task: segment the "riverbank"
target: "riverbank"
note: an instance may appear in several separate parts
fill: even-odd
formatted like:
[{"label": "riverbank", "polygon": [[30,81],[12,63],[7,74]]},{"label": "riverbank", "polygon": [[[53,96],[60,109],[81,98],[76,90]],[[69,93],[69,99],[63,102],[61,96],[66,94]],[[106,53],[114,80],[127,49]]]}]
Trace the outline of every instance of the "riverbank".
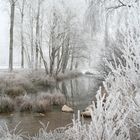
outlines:
[{"label": "riverbank", "polygon": [[[47,75],[46,75],[44,70],[41,70],[37,71],[15,71],[11,73],[7,72],[1,72],[0,77],[0,113],[11,112],[16,112],[14,111],[23,112],[27,111],[32,112],[38,112],[43,113],[51,110],[51,107],[54,105],[63,106],[66,102],[66,100],[65,93],[61,93],[64,91],[60,91],[58,90],[56,91],[52,94],[50,90],[49,92],[46,90],[51,89],[56,88],[56,86],[59,82],[70,79],[78,77],[82,75],[80,72],[76,71],[68,72],[64,74],[61,74],[56,77],[51,77]],[[45,92],[42,92],[42,90],[45,90]]]},{"label": "riverbank", "polygon": [[56,85],[56,82],[64,80],[78,77],[82,75],[82,73],[78,71],[73,71],[67,72],[64,74],[60,74],[56,76],[50,76],[45,74],[45,70],[42,69],[37,71],[33,71],[17,70],[16,72],[16,70],[11,73],[7,71],[2,71],[0,74],[0,93],[3,93],[12,96],[20,95],[27,93],[33,93],[37,92],[38,88],[40,87],[44,88],[42,87],[48,88],[46,87],[51,87]]},{"label": "riverbank", "polygon": [[[29,93],[24,95],[13,97],[8,97],[13,101],[11,102],[16,104],[14,110],[10,112],[0,113],[0,127],[4,121],[11,132],[16,126],[19,122],[21,122],[18,128],[17,127],[17,131],[22,129],[22,132],[26,132],[26,137],[28,132],[31,136],[33,136],[38,133],[40,128],[42,127],[40,123],[38,122],[42,121],[46,126],[49,121],[49,125],[47,131],[47,132],[52,131],[59,127],[63,127],[70,123],[72,123],[73,113],[70,113],[62,112],[62,105],[60,105],[65,103],[74,110],[74,113],[77,113],[78,110],[82,110],[81,111],[91,103],[90,100],[92,100],[93,94],[91,85],[92,81],[91,77],[87,76],[81,76],[81,77],[65,80],[58,82],[56,87],[50,87],[47,89],[45,89],[36,93]],[[38,102],[36,107],[36,101]],[[51,102],[51,105],[47,104]]]}]

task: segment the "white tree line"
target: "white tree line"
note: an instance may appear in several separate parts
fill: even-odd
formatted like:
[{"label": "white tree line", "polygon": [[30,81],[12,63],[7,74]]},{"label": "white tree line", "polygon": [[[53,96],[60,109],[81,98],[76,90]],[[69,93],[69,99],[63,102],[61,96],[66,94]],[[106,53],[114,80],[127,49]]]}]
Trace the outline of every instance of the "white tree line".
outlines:
[{"label": "white tree line", "polygon": [[[66,69],[72,70],[78,67],[80,59],[85,59],[86,57],[84,52],[86,47],[85,41],[82,34],[82,36],[79,35],[83,32],[82,23],[78,19],[76,13],[72,10],[70,8],[65,2],[58,1],[52,5],[48,9],[46,4],[48,4],[46,0],[34,0],[36,1],[31,0],[27,1],[28,0],[9,0],[10,10],[10,32],[9,37],[10,35],[9,50],[9,70],[13,72],[13,53],[15,42],[17,43],[16,45],[20,46],[21,54],[21,68],[24,68],[27,62],[29,68],[37,70],[43,66],[45,67],[46,74],[57,74],[61,72],[65,73]],[[20,33],[16,32],[20,29]],[[79,53],[77,52],[82,51]],[[17,38],[16,36],[17,33]]]}]

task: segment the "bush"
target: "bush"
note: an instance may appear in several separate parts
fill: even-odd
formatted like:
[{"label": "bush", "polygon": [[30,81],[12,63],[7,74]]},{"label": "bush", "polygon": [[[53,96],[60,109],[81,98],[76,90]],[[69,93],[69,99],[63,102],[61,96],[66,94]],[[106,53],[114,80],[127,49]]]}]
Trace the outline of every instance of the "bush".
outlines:
[{"label": "bush", "polygon": [[15,102],[16,110],[21,112],[32,111],[32,107],[33,101],[29,95],[25,95],[23,96],[19,96],[15,98],[15,99],[16,104]]},{"label": "bush", "polygon": [[55,93],[54,95],[53,93],[53,97],[52,101],[53,99],[53,104],[56,105],[64,105],[66,103],[66,99],[64,95],[60,93]]},{"label": "bush", "polygon": [[38,100],[33,103],[33,112],[44,113],[50,110],[50,105],[48,100],[44,99],[40,100]]},{"label": "bush", "polygon": [[12,96],[12,95],[14,96],[19,94],[23,94],[26,90],[26,92],[35,92],[35,90],[34,86],[30,80],[29,79],[27,74],[25,75],[24,75],[21,73],[15,73],[17,72],[9,73],[8,72],[3,74],[0,77],[0,89],[2,93],[5,93]]},{"label": "bush", "polygon": [[53,105],[53,94],[43,92],[39,94],[36,98],[36,100],[46,100],[47,101],[49,105]]},{"label": "bush", "polygon": [[13,86],[11,87],[7,87],[5,90],[5,94],[9,95],[11,97],[15,97],[21,95],[23,95],[26,91],[22,88],[24,87],[18,86]]},{"label": "bush", "polygon": [[59,81],[60,81],[64,80],[78,77],[82,75],[82,73],[77,71],[72,71],[70,72],[62,73],[56,76],[56,80]]},{"label": "bush", "polygon": [[35,85],[40,86],[46,86],[44,87],[49,86],[54,86],[56,84],[56,80],[54,78],[47,75],[46,76],[45,70],[41,69],[40,70],[34,71],[31,72],[29,76],[30,79]]},{"label": "bush", "polygon": [[1,124],[0,127],[0,140],[24,140],[25,137],[22,135],[21,131],[17,131],[17,125],[14,130],[9,130],[9,129],[5,123],[3,124]]},{"label": "bush", "polygon": [[14,102],[12,101],[13,100],[6,96],[1,96],[0,99],[0,113],[10,112],[14,111]]},{"label": "bush", "polygon": [[32,111],[32,107],[33,109],[32,105],[33,106],[31,101],[27,100],[23,102],[20,106],[20,110],[19,111],[21,112]]}]

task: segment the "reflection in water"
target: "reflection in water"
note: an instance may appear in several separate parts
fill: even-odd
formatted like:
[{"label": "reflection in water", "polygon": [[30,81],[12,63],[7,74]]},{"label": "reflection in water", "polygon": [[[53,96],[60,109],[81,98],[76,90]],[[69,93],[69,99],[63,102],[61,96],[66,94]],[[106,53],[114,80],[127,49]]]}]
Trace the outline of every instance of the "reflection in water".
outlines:
[{"label": "reflection in water", "polygon": [[91,104],[91,100],[92,101],[94,97],[92,96],[94,96],[93,92],[92,88],[93,90],[93,78],[91,77],[81,77],[79,78],[74,79],[70,80],[69,80],[59,83],[59,89],[61,89],[61,94],[62,92],[65,96],[67,100],[67,104],[73,107],[77,110],[81,110],[85,108],[87,105]]},{"label": "reflection in water", "polygon": [[[61,112],[61,107],[56,107],[54,106],[51,112],[48,112],[44,115],[46,116],[40,116],[40,114],[34,113],[21,113],[5,114],[1,114],[0,117],[0,123],[1,123],[5,121],[8,125],[10,128],[14,128],[20,121],[22,123],[19,125],[19,129],[21,129],[25,132],[29,132],[30,135],[32,135],[36,134],[41,126],[42,125],[38,122],[40,121],[47,125],[48,121],[49,123],[48,131],[51,130],[53,130],[59,127],[64,126],[72,122],[73,115],[74,114]],[[56,93],[62,93],[65,97],[68,105],[69,105],[74,108],[76,114],[77,110],[82,110],[90,104],[93,99],[94,94],[93,93],[92,88],[93,82],[93,78],[91,77],[80,77],[80,78],[69,80],[68,80],[58,83],[56,87],[52,89],[52,88],[47,90],[47,93],[55,94]],[[38,96],[36,95],[32,95],[32,98]],[[42,94],[39,91],[38,95]]]}]

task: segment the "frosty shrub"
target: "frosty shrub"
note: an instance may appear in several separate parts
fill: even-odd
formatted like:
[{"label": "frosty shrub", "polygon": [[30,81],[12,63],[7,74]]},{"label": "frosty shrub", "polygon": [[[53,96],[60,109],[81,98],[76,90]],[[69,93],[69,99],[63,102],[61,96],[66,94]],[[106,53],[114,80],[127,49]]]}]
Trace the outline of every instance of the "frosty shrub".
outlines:
[{"label": "frosty shrub", "polygon": [[43,86],[53,86],[57,83],[56,82],[55,78],[51,77],[48,75],[46,75],[45,71],[43,69],[39,69],[41,70],[33,71],[29,74],[29,78],[32,82],[34,85]]},{"label": "frosty shrub", "polygon": [[23,75],[20,71],[20,73],[15,72],[11,73],[6,72],[4,75],[4,73],[0,75],[0,91],[2,94],[6,94],[12,96],[16,96],[24,94],[26,92],[32,92],[30,91],[34,92],[35,90],[34,86],[28,77],[28,73],[27,72],[25,76],[25,72]]},{"label": "frosty shrub", "polygon": [[3,124],[1,124],[0,127],[0,140],[24,140],[23,137],[24,137],[21,132],[22,131],[17,131],[17,127],[14,128],[16,129],[10,130],[9,129],[5,123]]},{"label": "frosty shrub", "polygon": [[54,93],[53,95],[53,99],[52,100],[54,105],[64,105],[66,102],[65,96],[61,93]]},{"label": "frosty shrub", "polygon": [[0,113],[10,112],[14,111],[14,103],[11,98],[10,98],[7,96],[0,96]]}]

